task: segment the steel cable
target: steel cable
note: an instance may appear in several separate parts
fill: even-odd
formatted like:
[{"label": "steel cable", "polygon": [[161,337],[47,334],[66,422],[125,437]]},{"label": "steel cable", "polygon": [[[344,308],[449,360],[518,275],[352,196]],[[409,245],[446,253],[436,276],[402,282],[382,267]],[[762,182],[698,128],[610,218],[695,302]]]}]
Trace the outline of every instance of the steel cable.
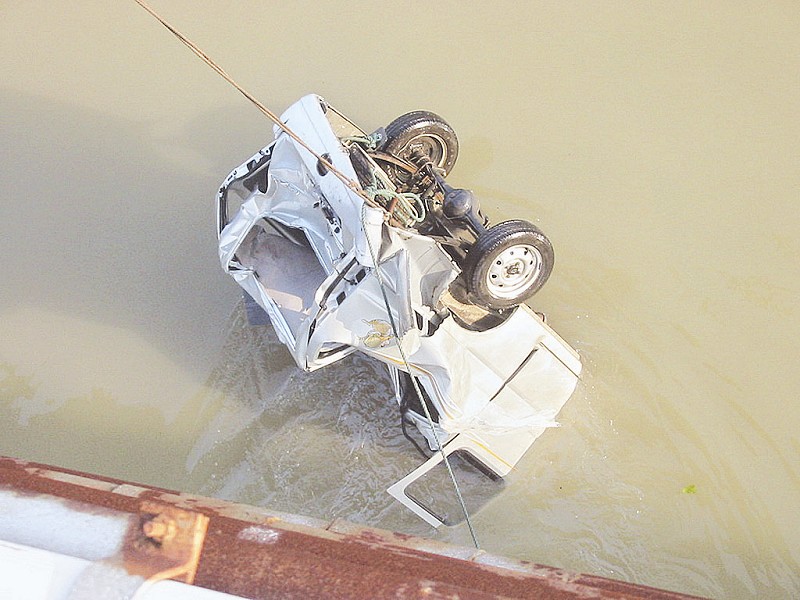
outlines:
[{"label": "steel cable", "polygon": [[[375,200],[362,190],[359,184],[345,175],[314,150],[285,124],[280,118],[240,85],[223,69],[197,46],[156,12],[143,0],[133,0],[166,28],[195,54],[238,91],[286,134],[310,153],[350,189],[362,198],[371,206],[376,206]],[[480,549],[476,534],[457,481],[447,456],[437,434],[431,415],[416,378],[411,376],[412,383],[425,413],[426,418],[431,428],[437,446],[454,487],[459,503],[464,515],[475,547]],[[399,334],[385,289],[385,285],[375,252],[368,235],[365,235],[385,305],[398,349],[407,372],[411,375],[411,368],[401,344]],[[413,220],[422,220],[424,216],[424,206],[418,197],[408,198],[395,192],[391,194],[404,202]],[[412,199],[418,201],[423,212],[420,216],[408,201]],[[362,228],[363,224],[365,206],[362,206]],[[377,195],[382,195],[383,190],[375,190]]]}]

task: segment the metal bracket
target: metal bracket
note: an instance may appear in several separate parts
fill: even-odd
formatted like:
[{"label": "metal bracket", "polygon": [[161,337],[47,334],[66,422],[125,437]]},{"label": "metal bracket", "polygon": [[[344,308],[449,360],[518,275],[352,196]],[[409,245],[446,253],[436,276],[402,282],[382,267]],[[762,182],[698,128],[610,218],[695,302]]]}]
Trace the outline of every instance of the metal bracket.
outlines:
[{"label": "metal bracket", "polygon": [[146,501],[141,504],[139,516],[128,531],[122,551],[123,564],[129,573],[141,576],[150,582],[167,579],[193,584],[209,520],[208,516],[167,505]]},{"label": "metal bracket", "polygon": [[131,515],[130,524],[122,539],[121,549],[115,554],[105,559],[93,563],[83,571],[70,590],[69,600],[93,600],[101,597],[116,600],[131,600],[140,592],[156,582],[168,579],[188,584],[193,584],[209,520],[205,515],[150,501],[143,501],[137,514]]}]

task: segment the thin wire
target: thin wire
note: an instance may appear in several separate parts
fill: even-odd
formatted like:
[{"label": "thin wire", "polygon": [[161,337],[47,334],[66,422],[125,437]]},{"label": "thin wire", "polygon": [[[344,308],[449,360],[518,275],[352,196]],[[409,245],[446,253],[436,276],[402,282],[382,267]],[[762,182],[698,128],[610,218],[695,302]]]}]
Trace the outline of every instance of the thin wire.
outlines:
[{"label": "thin wire", "polygon": [[374,205],[374,201],[366,195],[357,183],[337,169],[330,161],[316,152],[303,140],[296,134],[274,113],[264,105],[249,92],[242,87],[221,67],[195,44],[157,13],[143,0],[133,0],[138,4],[166,28],[195,54],[238,91],[285,133],[315,157],[323,165],[332,172],[350,189],[361,197],[371,205]]},{"label": "thin wire", "polygon": [[[381,269],[369,235],[365,235],[377,278],[397,347],[404,365],[408,373],[421,404],[435,441],[436,451],[440,453],[454,487],[457,497],[475,547],[480,550],[480,546],[467,508],[448,458],[441,443],[428,407],[419,386],[417,378],[413,376],[405,352],[402,347],[398,329],[392,312],[386,291]],[[364,223],[366,207],[362,207],[362,228]]]},{"label": "thin wire", "polygon": [[[357,183],[342,173],[327,160],[316,152],[296,134],[274,113],[241,86],[210,57],[157,13],[143,0],[133,0],[166,28],[195,54],[238,91],[285,133],[315,157],[350,189],[360,196],[370,205],[374,206],[376,202],[364,192]],[[434,437],[437,449],[441,454],[455,489],[458,500],[466,520],[471,536],[476,548],[480,548],[472,523],[450,463],[437,434],[430,412],[421,392],[417,379],[412,374],[411,379],[416,393],[419,398]],[[399,334],[390,306],[380,268],[369,236],[365,236],[368,244],[386,308],[400,355],[409,375],[411,374],[411,368],[401,345]],[[362,209],[362,227],[364,214]]]}]

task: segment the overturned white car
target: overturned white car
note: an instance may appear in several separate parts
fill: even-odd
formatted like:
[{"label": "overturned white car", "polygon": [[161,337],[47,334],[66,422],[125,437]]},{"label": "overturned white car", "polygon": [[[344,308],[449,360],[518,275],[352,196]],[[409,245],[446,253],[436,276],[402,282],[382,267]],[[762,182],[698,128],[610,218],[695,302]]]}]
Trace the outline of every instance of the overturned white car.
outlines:
[{"label": "overturned white car", "polygon": [[461,451],[498,476],[506,475],[558,413],[575,388],[581,366],[578,355],[523,303],[544,284],[554,266],[551,242],[531,223],[514,219],[489,227],[470,191],[453,188],[444,180],[457,159],[458,143],[452,128],[435,114],[419,111],[401,116],[386,127],[368,135],[316,95],[305,96],[280,117],[287,129],[275,127],[276,139],[229,175],[217,194],[220,264],[268,314],[278,335],[302,370],[315,370],[358,350],[388,364],[404,421],[416,425],[434,452],[430,459],[387,491],[432,525],[442,525],[442,519],[407,494],[407,487],[455,451]]}]

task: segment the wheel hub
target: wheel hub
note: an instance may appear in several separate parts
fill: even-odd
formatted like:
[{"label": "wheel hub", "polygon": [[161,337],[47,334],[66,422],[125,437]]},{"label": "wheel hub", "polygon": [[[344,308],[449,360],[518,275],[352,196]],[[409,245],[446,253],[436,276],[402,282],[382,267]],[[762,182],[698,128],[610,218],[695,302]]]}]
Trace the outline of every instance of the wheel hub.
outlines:
[{"label": "wheel hub", "polygon": [[520,244],[508,247],[495,258],[487,273],[486,282],[491,293],[497,297],[504,298],[514,297],[522,290],[529,286],[537,277],[541,269],[542,259],[540,254],[533,246]]},{"label": "wheel hub", "polygon": [[424,161],[431,161],[437,167],[442,167],[446,157],[446,143],[441,137],[433,133],[425,133],[410,139],[403,151],[404,157],[419,162],[420,158]]}]

